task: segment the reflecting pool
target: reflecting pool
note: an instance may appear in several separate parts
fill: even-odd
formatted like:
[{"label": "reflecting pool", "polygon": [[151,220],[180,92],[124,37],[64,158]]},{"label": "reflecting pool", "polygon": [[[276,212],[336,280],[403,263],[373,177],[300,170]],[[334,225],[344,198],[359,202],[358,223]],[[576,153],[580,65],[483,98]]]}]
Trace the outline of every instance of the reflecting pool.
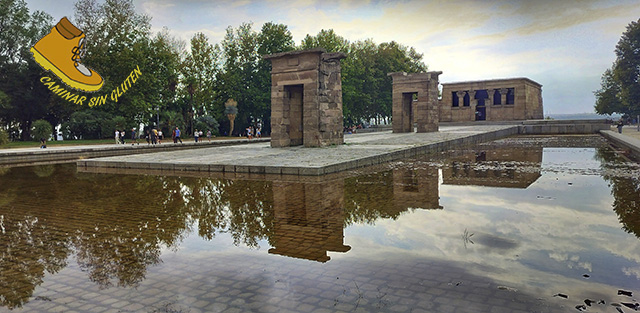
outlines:
[{"label": "reflecting pool", "polygon": [[72,163],[0,169],[0,312],[570,312],[575,311],[634,312],[640,292],[640,166],[618,154],[598,136],[524,137],[505,139],[473,147],[320,178],[306,179],[293,177],[228,179],[187,174],[158,175],[136,172],[114,174],[78,172]]}]

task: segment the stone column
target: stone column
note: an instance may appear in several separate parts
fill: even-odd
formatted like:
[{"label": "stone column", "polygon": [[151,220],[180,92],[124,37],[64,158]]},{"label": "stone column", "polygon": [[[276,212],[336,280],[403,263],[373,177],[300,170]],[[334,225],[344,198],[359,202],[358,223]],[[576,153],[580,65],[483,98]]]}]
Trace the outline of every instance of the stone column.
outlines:
[{"label": "stone column", "polygon": [[459,107],[463,107],[464,105],[464,96],[466,92],[464,91],[456,91],[456,95],[458,98]]},{"label": "stone column", "polygon": [[500,89],[501,100],[501,104],[504,105],[506,104],[506,98],[508,90],[509,89],[503,88]]},{"label": "stone column", "polygon": [[439,76],[443,72],[437,71],[427,72],[426,92],[419,92],[418,95],[417,111],[416,109],[417,131],[418,133],[429,132],[437,132],[439,128],[438,92]]},{"label": "stone column", "polygon": [[495,92],[491,89],[487,89],[488,98],[486,99],[485,100],[485,115],[486,113],[485,119],[488,120],[486,121],[491,120],[491,115],[490,113],[492,109],[493,103],[493,92]]}]

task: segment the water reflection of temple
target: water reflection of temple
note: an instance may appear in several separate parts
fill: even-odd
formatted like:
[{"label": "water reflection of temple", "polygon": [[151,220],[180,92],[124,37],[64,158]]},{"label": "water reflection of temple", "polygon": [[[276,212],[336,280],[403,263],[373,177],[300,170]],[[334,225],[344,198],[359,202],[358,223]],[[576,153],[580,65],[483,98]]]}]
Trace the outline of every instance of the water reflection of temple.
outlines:
[{"label": "water reflection of temple", "polygon": [[535,182],[541,175],[541,167],[543,148],[538,146],[538,148],[516,149],[493,149],[457,152],[455,156],[448,158],[445,165],[442,170],[443,180],[443,184],[454,185],[470,185],[492,187],[515,188],[526,188]]},{"label": "water reflection of temple", "polygon": [[400,168],[352,177],[342,177],[311,182],[272,181],[273,193],[274,225],[270,242],[273,246],[269,253],[322,262],[330,260],[328,252],[347,252],[352,248],[344,243],[343,226],[355,222],[373,222],[380,218],[395,218],[410,209],[440,209],[438,190],[438,169],[434,167],[417,169]]},{"label": "water reflection of temple", "polygon": [[274,246],[269,253],[323,262],[329,261],[328,251],[345,252],[349,251],[352,247],[343,244],[344,198],[344,180],[335,180],[319,183],[311,183],[273,182],[274,212],[275,217],[273,237],[271,241]]},{"label": "water reflection of temple", "polygon": [[439,190],[438,185],[439,175],[437,167],[430,166],[425,168],[415,169],[393,169],[393,193],[394,207],[398,210],[403,210],[409,208],[436,209],[442,209],[439,203]]}]

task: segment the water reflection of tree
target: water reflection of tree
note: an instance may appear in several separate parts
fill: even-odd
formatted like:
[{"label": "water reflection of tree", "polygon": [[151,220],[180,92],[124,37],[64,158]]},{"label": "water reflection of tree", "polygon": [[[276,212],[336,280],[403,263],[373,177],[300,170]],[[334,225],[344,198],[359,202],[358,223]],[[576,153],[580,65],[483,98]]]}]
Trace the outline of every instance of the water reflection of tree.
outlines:
[{"label": "water reflection of tree", "polygon": [[[77,173],[73,165],[57,165],[53,168],[13,168],[0,177],[0,184],[9,187],[0,191],[0,231],[5,231],[0,241],[0,304],[10,308],[18,307],[28,301],[37,285],[41,284],[45,273],[55,273],[65,267],[68,257],[75,254],[75,260],[90,279],[102,288],[135,286],[145,278],[148,268],[161,262],[161,252],[164,248],[175,249],[190,232],[195,231],[204,239],[211,240],[219,233],[228,233],[236,245],[258,247],[259,240],[268,240],[270,245],[275,246],[275,221],[273,183],[261,181],[223,180],[200,177],[176,177]],[[329,210],[345,209],[344,224],[372,223],[381,218],[396,218],[407,209],[394,204],[394,177],[391,171],[345,179],[344,193],[341,186],[338,197],[345,200],[338,206],[328,205]],[[325,217],[323,209],[312,207],[306,209]]]},{"label": "water reflection of tree", "polygon": [[9,308],[19,307],[28,300],[36,286],[40,284],[46,272],[55,273],[65,266],[68,255],[75,253],[77,262],[93,281],[104,287],[115,286],[134,286],[144,279],[148,266],[160,263],[161,248],[175,248],[197,223],[199,235],[208,239],[214,238],[216,232],[230,232],[235,243],[255,247],[258,240],[269,237],[273,222],[273,208],[270,184],[265,182],[221,181],[213,179],[152,176],[112,175],[77,173],[72,165],[60,165],[44,180],[30,168],[13,168],[0,178],[0,184],[9,187],[0,191],[0,259],[0,304]]},{"label": "water reflection of tree", "polygon": [[[37,189],[22,183],[18,177],[28,176],[25,172],[19,173],[8,170],[0,181],[0,185],[4,186],[0,192],[0,305],[11,309],[22,306],[31,296],[35,287],[41,283],[46,272],[55,273],[65,267],[70,245],[68,236],[55,229],[48,227],[48,222],[35,214],[31,208],[46,209],[46,203]],[[28,201],[32,204],[25,205],[24,201]],[[35,177],[35,173],[31,172],[31,176]]]},{"label": "water reflection of tree", "polygon": [[258,247],[258,240],[265,239],[270,239],[273,228],[273,197],[270,183],[262,181],[221,180],[221,181],[208,180],[205,184],[199,186],[194,199],[198,204],[193,212],[194,218],[198,220],[198,232],[201,237],[211,240],[215,235],[216,231],[230,233],[235,245],[243,244],[249,247]]},{"label": "water reflection of tree", "polygon": [[347,226],[352,224],[361,223],[373,224],[377,219],[386,218],[396,219],[404,210],[400,210],[394,209],[393,200],[394,200],[393,187],[394,182],[392,171],[385,171],[345,179],[345,199],[344,203],[345,207],[345,218],[344,225]]},{"label": "water reflection of tree", "polygon": [[627,171],[618,165],[615,165],[626,161],[608,148],[598,148],[596,155],[596,159],[600,161],[603,169],[603,177],[608,181],[611,188],[611,193],[614,197],[613,208],[617,215],[624,231],[635,234],[640,239],[640,177],[628,175]]}]

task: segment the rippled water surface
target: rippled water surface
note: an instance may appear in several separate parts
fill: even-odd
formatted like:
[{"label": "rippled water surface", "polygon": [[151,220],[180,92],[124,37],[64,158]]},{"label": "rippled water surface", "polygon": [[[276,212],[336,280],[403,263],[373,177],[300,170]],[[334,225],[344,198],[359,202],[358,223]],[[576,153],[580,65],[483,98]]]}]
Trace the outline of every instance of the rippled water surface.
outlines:
[{"label": "rippled water surface", "polygon": [[633,312],[640,292],[640,166],[618,154],[597,136],[577,137],[526,137],[506,139],[478,146],[321,178],[300,179],[295,177],[227,179],[176,173],[170,175],[82,173],[72,164],[0,168],[0,312],[480,312],[569,312],[574,311]]}]

